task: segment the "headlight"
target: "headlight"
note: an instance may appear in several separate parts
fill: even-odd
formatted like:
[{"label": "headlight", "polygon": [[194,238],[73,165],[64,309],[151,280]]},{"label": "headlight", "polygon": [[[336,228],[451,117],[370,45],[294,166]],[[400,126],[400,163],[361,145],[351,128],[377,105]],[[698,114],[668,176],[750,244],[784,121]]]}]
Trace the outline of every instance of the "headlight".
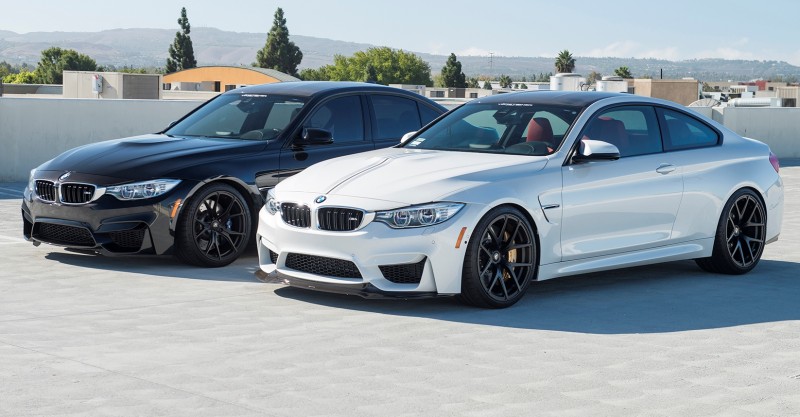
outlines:
[{"label": "headlight", "polygon": [[393,228],[409,228],[429,226],[439,224],[448,220],[454,216],[464,207],[464,203],[434,203],[403,208],[394,210],[377,212],[375,219],[388,225]]},{"label": "headlight", "polygon": [[270,189],[267,193],[267,200],[265,205],[267,212],[273,215],[280,211],[280,204],[275,197],[274,193],[274,189]]},{"label": "headlight", "polygon": [[138,200],[156,197],[167,193],[180,183],[180,180],[164,179],[147,181],[107,187],[105,192],[115,197],[120,200]]},{"label": "headlight", "polygon": [[31,169],[29,177],[28,185],[28,189],[32,191],[35,189],[34,178],[34,174],[35,176],[36,169],[34,168],[35,169]]}]

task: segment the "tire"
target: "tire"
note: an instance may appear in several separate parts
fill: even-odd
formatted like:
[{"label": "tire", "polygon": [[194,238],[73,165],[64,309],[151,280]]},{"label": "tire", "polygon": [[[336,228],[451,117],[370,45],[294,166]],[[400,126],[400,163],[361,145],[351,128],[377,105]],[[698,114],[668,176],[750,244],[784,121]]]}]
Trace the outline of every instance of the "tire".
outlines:
[{"label": "tire", "polygon": [[707,272],[737,275],[746,273],[753,269],[759,261],[763,252],[766,233],[766,212],[759,196],[753,191],[749,189],[740,189],[730,198],[724,207],[717,226],[713,248],[712,256],[695,260],[698,266]]},{"label": "tire", "polygon": [[464,303],[483,308],[507,308],[520,300],[536,275],[538,260],[536,237],[530,223],[519,210],[508,206],[500,206],[487,213],[478,223],[468,245],[464,260],[462,276],[462,290],[458,298]]},{"label": "tire", "polygon": [[208,267],[219,267],[227,265],[236,260],[247,247],[252,235],[252,218],[250,208],[245,198],[233,187],[220,183],[212,183],[199,190],[189,201],[182,213],[176,229],[176,257],[187,264]]}]

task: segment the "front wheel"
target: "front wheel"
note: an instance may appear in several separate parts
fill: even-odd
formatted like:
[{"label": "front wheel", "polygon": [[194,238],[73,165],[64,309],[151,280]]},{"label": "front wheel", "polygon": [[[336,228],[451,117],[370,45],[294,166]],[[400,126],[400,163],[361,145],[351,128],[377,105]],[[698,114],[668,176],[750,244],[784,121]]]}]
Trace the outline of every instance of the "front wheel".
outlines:
[{"label": "front wheel", "polygon": [[462,278],[462,291],[459,299],[468,304],[486,308],[503,308],[511,306],[521,299],[535,276],[537,263],[537,255],[535,235],[529,222],[521,212],[513,207],[502,206],[492,210],[478,223],[468,245],[464,260]]},{"label": "front wheel", "polygon": [[717,228],[713,249],[712,256],[708,258],[697,259],[696,263],[704,270],[709,272],[736,275],[746,273],[753,269],[760,260],[765,243],[766,227],[766,215],[763,203],[757,194],[750,189],[743,189],[736,192],[724,206]]},{"label": "front wheel", "polygon": [[249,207],[242,194],[229,185],[218,183],[203,187],[190,199],[181,216],[176,231],[176,256],[185,263],[207,267],[219,267],[227,265],[236,260],[246,248],[251,236],[251,216]]}]

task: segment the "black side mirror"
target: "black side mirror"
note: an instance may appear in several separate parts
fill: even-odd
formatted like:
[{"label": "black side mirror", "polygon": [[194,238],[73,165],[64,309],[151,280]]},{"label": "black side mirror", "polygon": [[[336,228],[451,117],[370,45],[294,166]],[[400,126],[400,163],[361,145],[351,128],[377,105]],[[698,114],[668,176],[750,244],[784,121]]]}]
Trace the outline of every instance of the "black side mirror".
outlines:
[{"label": "black side mirror", "polygon": [[332,132],[328,130],[316,128],[304,128],[302,134],[301,140],[295,142],[295,144],[300,145],[319,145],[332,144],[334,141],[332,136]]}]

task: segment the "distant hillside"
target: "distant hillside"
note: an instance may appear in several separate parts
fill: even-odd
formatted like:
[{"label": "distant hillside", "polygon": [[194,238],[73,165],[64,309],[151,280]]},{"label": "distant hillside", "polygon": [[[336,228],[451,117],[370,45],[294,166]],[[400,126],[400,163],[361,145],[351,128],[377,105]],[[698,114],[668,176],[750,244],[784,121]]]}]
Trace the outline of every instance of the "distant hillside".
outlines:
[{"label": "distant hillside", "polygon": [[[18,64],[25,62],[32,65],[38,62],[41,50],[54,46],[74,49],[90,56],[102,65],[128,66],[163,66],[167,57],[167,48],[174,38],[176,30],[162,29],[115,29],[98,32],[37,32],[22,34],[0,30],[0,60]],[[754,61],[711,59],[675,61],[653,59],[576,57],[576,72],[586,75],[593,70],[607,76],[620,66],[627,66],[635,76],[649,75],[657,79],[663,69],[664,78],[677,78],[690,76],[707,81],[728,80],[743,80],[781,76],[800,77],[800,68],[781,61]],[[191,36],[199,65],[250,65],[255,59],[256,51],[265,45],[266,34],[223,31],[215,28],[197,27],[192,29]],[[553,71],[553,57],[494,57],[490,66],[489,57],[459,56],[467,76],[507,74],[517,79]],[[305,56],[299,68],[313,68],[332,63],[335,54],[348,55],[375,45],[296,35],[291,38],[300,48]],[[435,74],[446,62],[447,56],[416,53],[429,64]]]}]

